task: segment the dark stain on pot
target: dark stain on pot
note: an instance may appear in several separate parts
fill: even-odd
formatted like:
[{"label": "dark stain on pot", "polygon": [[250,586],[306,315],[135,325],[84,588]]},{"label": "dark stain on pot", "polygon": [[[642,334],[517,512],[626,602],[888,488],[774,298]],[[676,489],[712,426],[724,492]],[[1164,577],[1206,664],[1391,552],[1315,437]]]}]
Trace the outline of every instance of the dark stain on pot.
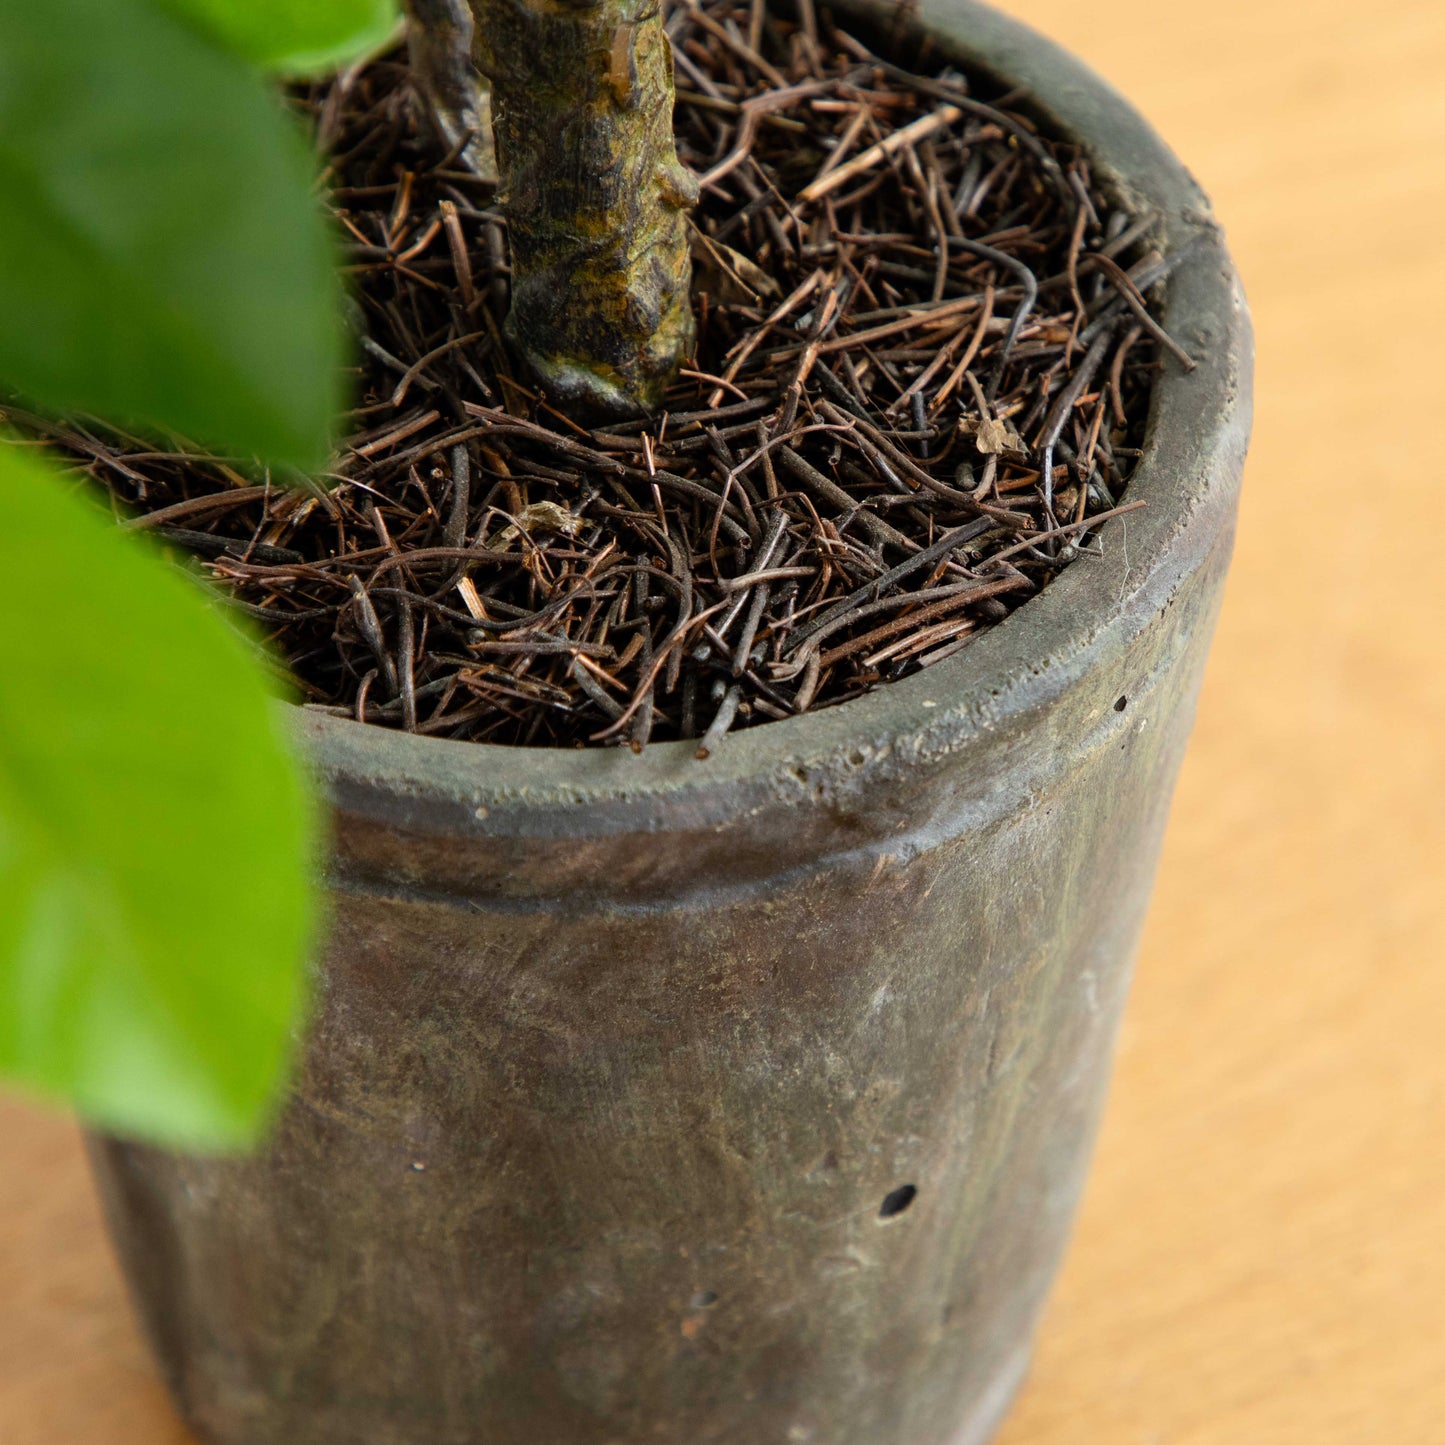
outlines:
[{"label": "dark stain on pot", "polygon": [[908,1210],[916,1198],[918,1191],[914,1184],[905,1184],[891,1191],[885,1196],[879,1211],[879,1218],[883,1220],[893,1219]]}]

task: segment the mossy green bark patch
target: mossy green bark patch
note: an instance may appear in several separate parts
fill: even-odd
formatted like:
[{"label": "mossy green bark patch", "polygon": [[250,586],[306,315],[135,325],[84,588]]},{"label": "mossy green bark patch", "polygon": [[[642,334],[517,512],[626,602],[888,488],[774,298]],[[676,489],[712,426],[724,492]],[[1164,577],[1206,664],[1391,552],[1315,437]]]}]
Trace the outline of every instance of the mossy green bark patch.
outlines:
[{"label": "mossy green bark patch", "polygon": [[607,0],[580,7],[551,0],[474,0],[476,63],[492,81],[495,134],[512,250],[512,304],[508,327],[513,340],[554,401],[566,407],[612,413],[646,411],[655,405],[694,341],[686,213],[697,197],[696,183],[677,158],[673,132],[672,56],[656,0]]}]

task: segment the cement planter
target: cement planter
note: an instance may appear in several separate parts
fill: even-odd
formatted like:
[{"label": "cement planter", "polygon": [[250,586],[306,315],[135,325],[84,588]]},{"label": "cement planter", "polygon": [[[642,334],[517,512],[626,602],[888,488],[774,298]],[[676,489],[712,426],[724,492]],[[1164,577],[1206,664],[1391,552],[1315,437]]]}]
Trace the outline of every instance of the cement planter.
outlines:
[{"label": "cement planter", "polygon": [[228,1445],[701,1445],[972,1445],[990,1433],[1023,1373],[1037,1316],[1065,1240],[1106,1084],[1112,1041],[1224,576],[1249,417],[1250,332],[1236,280],[1203,196],[1136,114],[1060,51],[991,11],[953,0],[922,11],[936,44],[1026,90],[1051,124],[1082,139],[1112,186],[1159,215],[1167,249],[1192,248],[1169,284],[1168,325],[1205,362],[1189,378],[1173,367],[1157,391],[1146,457],[1129,491],[1148,507],[1106,524],[1103,560],[1084,559],[1005,623],[944,664],[839,708],[738,734],[704,765],[681,743],[628,751],[542,752],[423,740],[308,715],[295,719],[335,804],[334,914],[321,1003],[296,1093],[268,1153],[245,1163],[179,1158],[108,1139],[93,1144],[100,1189],[142,1316],[182,1410],[203,1440]]}]

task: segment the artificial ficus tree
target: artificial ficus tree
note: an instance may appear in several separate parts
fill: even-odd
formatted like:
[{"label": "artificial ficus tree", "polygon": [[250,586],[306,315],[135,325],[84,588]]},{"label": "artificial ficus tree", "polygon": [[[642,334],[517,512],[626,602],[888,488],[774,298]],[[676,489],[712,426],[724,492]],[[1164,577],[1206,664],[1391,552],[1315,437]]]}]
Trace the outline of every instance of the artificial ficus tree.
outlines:
[{"label": "artificial ficus tree", "polygon": [[[271,77],[309,73],[374,51],[395,37],[391,0],[0,0],[0,178],[7,200],[0,236],[0,580],[13,622],[0,689],[0,1076],[73,1104],[106,1127],[188,1147],[234,1146],[255,1139],[273,1113],[303,1018],[315,891],[316,801],[275,715],[269,671],[252,639],[143,538],[127,534],[5,427],[34,411],[106,418],[136,433],[186,436],[279,485],[325,469],[343,389],[343,317],[334,250],[315,193],[315,164]],[[671,56],[655,1],[410,0],[416,80],[460,161],[485,176],[491,163],[488,91],[470,56],[492,80],[497,152],[513,248],[512,336],[558,402],[630,412],[653,406],[692,343],[686,211],[696,191],[673,146]]]},{"label": "artificial ficus tree", "polygon": [[678,160],[673,133],[672,53],[657,0],[470,0],[472,26],[462,12],[468,0],[411,0],[414,64],[442,124],[485,126],[485,106],[468,87],[463,47],[469,29],[475,67],[490,81],[490,112],[512,252],[512,305],[507,327],[514,344],[556,401],[581,410],[618,415],[654,408],[694,342],[687,212],[697,199],[697,182]]}]

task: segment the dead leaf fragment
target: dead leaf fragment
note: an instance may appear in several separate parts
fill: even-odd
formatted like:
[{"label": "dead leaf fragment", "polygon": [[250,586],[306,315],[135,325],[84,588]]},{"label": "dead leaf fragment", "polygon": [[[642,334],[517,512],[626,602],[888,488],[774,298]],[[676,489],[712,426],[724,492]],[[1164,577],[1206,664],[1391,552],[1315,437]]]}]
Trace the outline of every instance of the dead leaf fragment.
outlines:
[{"label": "dead leaf fragment", "polygon": [[694,228],[690,232],[693,259],[698,272],[699,287],[720,304],[741,304],[756,300],[761,297],[770,298],[781,294],[777,282],[747,257],[730,247],[706,236]]},{"label": "dead leaf fragment", "polygon": [[488,542],[491,547],[503,546],[524,533],[531,535],[539,533],[559,533],[572,537],[582,528],[583,520],[565,507],[550,501],[542,501],[528,504],[515,520]]},{"label": "dead leaf fragment", "polygon": [[1023,441],[1010,421],[986,417],[978,423],[974,436],[975,445],[980,453],[986,456],[996,456],[1006,452],[1021,452],[1025,450]]}]

